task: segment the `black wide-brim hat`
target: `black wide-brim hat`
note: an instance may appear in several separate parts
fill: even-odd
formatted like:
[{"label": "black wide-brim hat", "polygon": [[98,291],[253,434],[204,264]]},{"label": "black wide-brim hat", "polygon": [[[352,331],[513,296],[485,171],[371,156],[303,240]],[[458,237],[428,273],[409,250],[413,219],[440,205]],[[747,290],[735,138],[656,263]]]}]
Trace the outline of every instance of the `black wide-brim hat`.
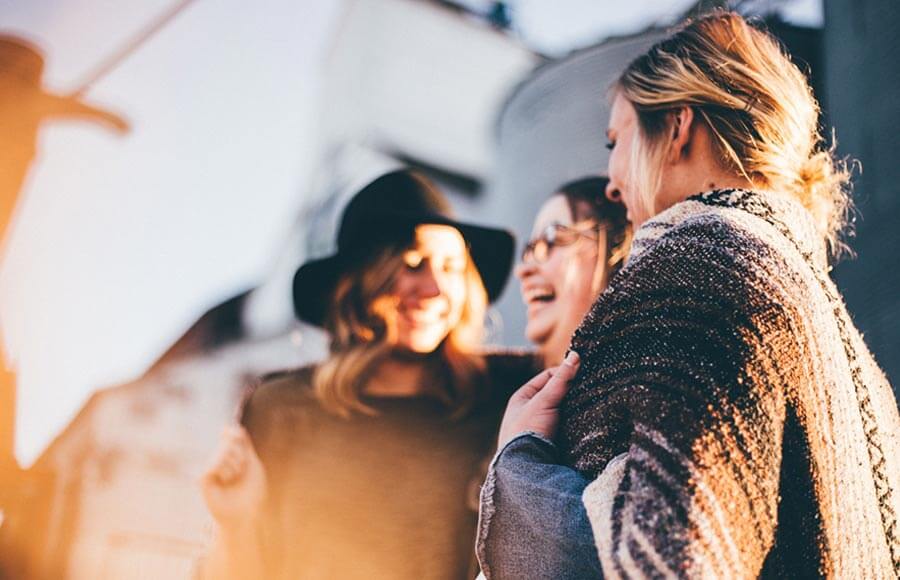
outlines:
[{"label": "black wide-brim hat", "polygon": [[362,267],[379,250],[386,247],[409,244],[414,241],[415,228],[420,225],[429,224],[450,226],[459,231],[465,241],[472,260],[482,279],[490,303],[500,296],[512,269],[515,240],[513,235],[507,230],[465,223],[453,219],[446,199],[426,177],[412,170],[398,170],[381,176],[370,183],[354,196],[343,212],[337,238],[337,252],[327,257],[306,262],[296,272],[293,281],[293,297],[295,313],[298,319],[322,327],[331,306],[334,289],[341,275],[353,268]]}]

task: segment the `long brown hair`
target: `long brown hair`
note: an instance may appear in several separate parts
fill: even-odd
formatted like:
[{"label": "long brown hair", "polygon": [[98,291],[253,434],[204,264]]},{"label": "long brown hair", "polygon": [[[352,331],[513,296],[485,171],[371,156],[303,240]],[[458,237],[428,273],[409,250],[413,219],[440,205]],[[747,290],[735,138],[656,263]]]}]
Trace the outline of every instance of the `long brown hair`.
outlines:
[{"label": "long brown hair", "polygon": [[[326,410],[345,418],[355,413],[373,415],[377,412],[361,399],[368,380],[379,365],[392,354],[397,334],[396,312],[390,305],[392,287],[398,273],[404,265],[402,254],[405,249],[402,245],[392,245],[381,249],[345,272],[337,283],[325,327],[331,336],[330,357],[318,366],[313,376],[313,385],[316,396]],[[478,350],[482,343],[487,302],[487,293],[472,259],[468,254],[465,274],[467,295],[460,321],[450,332],[426,365],[431,372],[427,380],[435,387],[428,392],[444,403],[452,417],[462,417],[472,406],[484,381],[485,363]]]},{"label": "long brown hair", "polygon": [[834,158],[834,146],[827,147],[819,129],[820,108],[804,75],[770,34],[748,24],[739,14],[723,11],[716,11],[692,22],[633,61],[613,86],[636,110],[641,138],[635,140],[632,155],[633,182],[644,196],[645,206],[653,209],[653,197],[659,188],[660,172],[671,112],[682,106],[690,106],[710,131],[721,163],[762,189],[794,196],[809,210],[834,256],[846,249],[839,238],[851,207],[848,191],[850,175],[845,163]]},{"label": "long brown hair", "polygon": [[599,225],[605,240],[605,256],[597,259],[604,259],[603,279],[596,281],[594,285],[599,289],[605,288],[610,278],[623,266],[630,249],[633,228],[627,218],[625,206],[621,203],[610,201],[605,193],[609,179],[601,176],[592,176],[569,182],[559,188],[555,195],[563,195],[568,205],[574,222],[592,220]]}]

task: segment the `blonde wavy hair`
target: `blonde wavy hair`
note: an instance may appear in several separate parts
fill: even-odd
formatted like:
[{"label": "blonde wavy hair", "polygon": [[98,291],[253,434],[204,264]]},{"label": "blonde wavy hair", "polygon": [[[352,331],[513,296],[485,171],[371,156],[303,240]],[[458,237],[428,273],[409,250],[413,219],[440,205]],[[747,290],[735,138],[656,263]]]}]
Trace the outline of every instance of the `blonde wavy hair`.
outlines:
[{"label": "blonde wavy hair", "polygon": [[688,23],[667,39],[658,43],[628,66],[613,86],[613,94],[621,94],[637,111],[640,136],[631,152],[632,183],[640,190],[647,208],[653,208],[653,197],[660,186],[660,172],[673,110],[690,105],[698,119],[709,128],[722,165],[747,178],[757,188],[790,195],[799,200],[811,214],[833,257],[847,249],[841,239],[851,207],[848,164],[834,157],[834,145],[827,147],[819,129],[820,108],[804,75],[770,34],[750,25],[737,13],[716,11]]},{"label": "blonde wavy hair", "polygon": [[[325,327],[331,336],[330,357],[316,368],[312,379],[315,395],[326,410],[344,418],[356,413],[375,415],[376,411],[361,399],[367,382],[379,364],[390,356],[397,338],[396,310],[391,291],[397,275],[405,265],[402,255],[405,248],[397,246],[383,249],[362,264],[345,272],[336,284],[331,306]],[[484,382],[486,363],[478,351],[483,341],[487,294],[480,275],[471,258],[468,254],[465,273],[467,296],[460,320],[426,364],[428,393],[444,403],[451,418],[461,418],[471,409]]]}]

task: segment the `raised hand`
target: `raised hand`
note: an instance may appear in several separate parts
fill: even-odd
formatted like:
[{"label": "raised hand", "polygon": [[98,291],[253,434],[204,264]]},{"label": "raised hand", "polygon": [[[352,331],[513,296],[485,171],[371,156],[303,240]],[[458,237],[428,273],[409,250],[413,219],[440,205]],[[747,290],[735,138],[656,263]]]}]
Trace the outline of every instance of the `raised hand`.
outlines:
[{"label": "raised hand", "polygon": [[247,431],[241,426],[229,426],[222,431],[220,445],[210,465],[201,478],[201,487],[207,507],[222,528],[231,529],[245,527],[253,523],[261,513],[266,494],[267,483],[264,468],[254,448]]},{"label": "raised hand", "polygon": [[576,352],[570,351],[560,366],[549,368],[534,377],[516,391],[510,399],[502,421],[498,441],[500,449],[510,440],[525,431],[533,431],[551,439],[555,435],[559,414],[559,405],[568,389],[568,383],[575,376],[581,361]]}]

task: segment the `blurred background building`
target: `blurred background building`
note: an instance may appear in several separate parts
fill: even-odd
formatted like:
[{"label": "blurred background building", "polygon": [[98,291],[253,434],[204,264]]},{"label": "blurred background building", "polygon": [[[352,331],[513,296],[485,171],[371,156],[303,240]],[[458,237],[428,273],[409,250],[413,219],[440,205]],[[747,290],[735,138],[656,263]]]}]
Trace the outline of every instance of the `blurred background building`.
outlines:
[{"label": "blurred background building", "polygon": [[[603,171],[608,153],[603,146],[608,108],[606,89],[618,71],[662,35],[677,18],[714,2],[635,3],[628,9],[598,9],[594,2],[526,2],[398,0],[346,0],[339,3],[323,57],[305,174],[292,185],[298,198],[289,230],[262,276],[213,295],[185,331],[131,382],[96,392],[42,453],[30,471],[31,495],[7,514],[6,533],[13,523],[27,527],[33,540],[24,546],[32,575],[50,578],[184,578],[210,539],[211,525],[195,483],[214,446],[221,426],[232,418],[245,386],[262,373],[312,362],[325,352],[326,336],[293,320],[289,288],[294,269],[305,259],[331,253],[336,222],[345,201],[375,174],[400,164],[414,165],[435,178],[449,193],[458,213],[467,220],[506,225],[525,240],[538,205],[562,182]],[[895,385],[900,376],[899,234],[900,176],[892,159],[898,143],[900,73],[889,58],[900,20],[896,1],[864,3],[773,0],[737,3],[740,10],[759,16],[809,70],[829,122],[836,127],[840,152],[860,160],[865,170],[857,180],[856,195],[862,215],[853,245],[860,257],[841,263],[834,273],[868,342]],[[524,312],[513,280],[491,316],[492,341],[505,345],[523,345]],[[568,29],[548,15],[569,11]],[[228,139],[228,123],[218,129]]]},{"label": "blurred background building", "polygon": [[826,126],[834,125],[839,154],[859,161],[861,167],[856,171],[854,198],[857,205],[856,236],[849,242],[857,258],[843,260],[834,270],[834,277],[843,292],[850,311],[876,358],[891,380],[896,394],[900,392],[900,164],[897,156],[900,151],[900,67],[892,53],[900,38],[900,3],[887,1],[859,3],[830,0],[824,3],[826,25],[822,33],[822,71],[824,90],[821,94]]},{"label": "blurred background building", "polygon": [[402,164],[417,166],[446,188],[461,214],[481,222],[484,185],[492,172],[495,113],[513,86],[541,59],[514,38],[455,6],[410,0],[349,0],[341,7],[337,29],[325,55],[312,154],[315,158],[295,223],[263,281],[210,308],[136,380],[95,393],[62,432],[55,437],[30,470],[33,491],[9,516],[8,531],[27,531],[28,573],[43,578],[189,578],[193,565],[210,539],[211,525],[196,483],[214,448],[223,425],[233,420],[245,386],[264,373],[308,364],[326,352],[323,333],[294,320],[290,290],[292,275],[302,260],[332,253],[336,225],[346,200],[378,174]]}]

